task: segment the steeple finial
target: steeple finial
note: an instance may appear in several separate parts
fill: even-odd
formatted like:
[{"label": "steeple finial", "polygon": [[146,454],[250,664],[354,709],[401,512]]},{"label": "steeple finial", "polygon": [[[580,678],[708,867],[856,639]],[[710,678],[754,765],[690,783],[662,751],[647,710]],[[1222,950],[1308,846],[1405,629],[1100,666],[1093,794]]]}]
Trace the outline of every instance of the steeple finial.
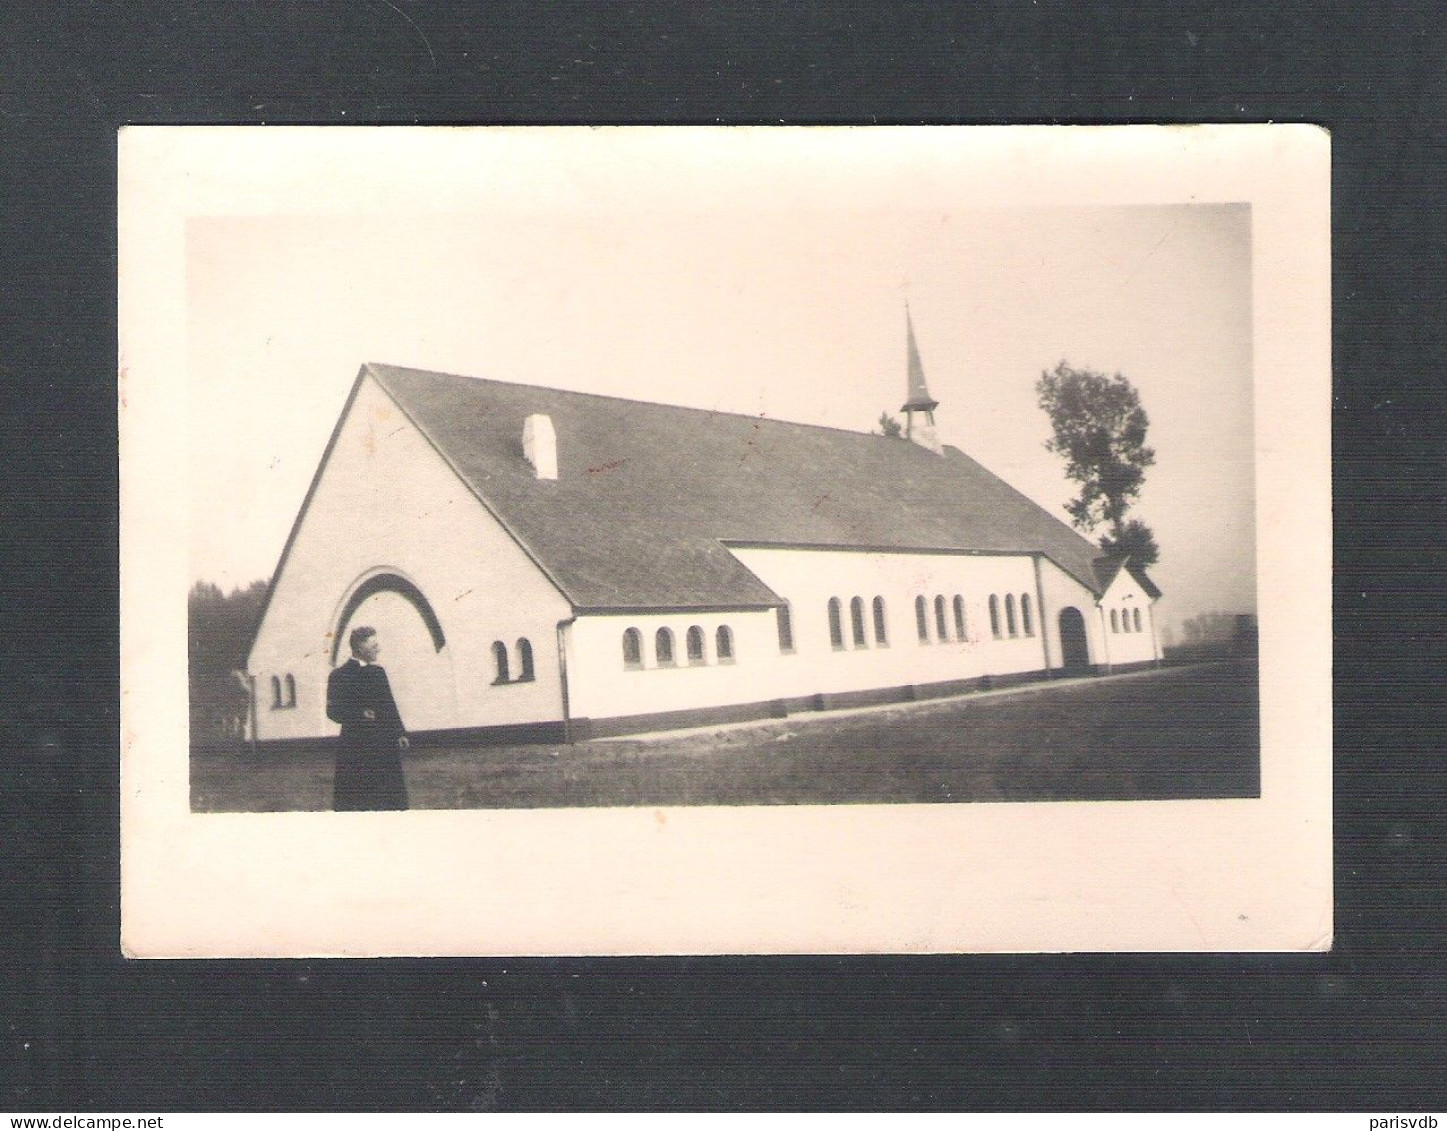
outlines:
[{"label": "steeple finial", "polygon": [[926,383],[907,299],[905,305],[907,329],[907,373],[908,399],[901,409],[906,414],[905,437],[937,454],[941,454],[942,449],[935,431],[934,410],[939,403],[930,396]]}]

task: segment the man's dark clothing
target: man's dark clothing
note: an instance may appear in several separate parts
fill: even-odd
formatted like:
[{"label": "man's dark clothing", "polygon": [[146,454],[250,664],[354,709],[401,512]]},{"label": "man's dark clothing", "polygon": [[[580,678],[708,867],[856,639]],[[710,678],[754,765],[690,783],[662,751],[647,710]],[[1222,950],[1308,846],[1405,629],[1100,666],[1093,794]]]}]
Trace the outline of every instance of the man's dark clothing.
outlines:
[{"label": "man's dark clothing", "polygon": [[[384,668],[374,664],[362,664],[355,657],[330,673],[327,692],[327,717],[341,725],[334,781],[334,810],[392,810],[409,808],[397,741],[405,732]],[[363,717],[366,710],[373,711],[373,720]]]}]

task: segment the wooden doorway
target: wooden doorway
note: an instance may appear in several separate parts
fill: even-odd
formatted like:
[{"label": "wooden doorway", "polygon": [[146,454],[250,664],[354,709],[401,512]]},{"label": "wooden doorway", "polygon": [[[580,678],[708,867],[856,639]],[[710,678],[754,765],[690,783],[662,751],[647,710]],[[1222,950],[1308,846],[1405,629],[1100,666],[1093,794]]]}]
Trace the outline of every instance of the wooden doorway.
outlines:
[{"label": "wooden doorway", "polygon": [[1090,669],[1089,650],[1084,618],[1080,610],[1074,607],[1066,607],[1060,611],[1058,621],[1064,671],[1070,675],[1086,675]]}]

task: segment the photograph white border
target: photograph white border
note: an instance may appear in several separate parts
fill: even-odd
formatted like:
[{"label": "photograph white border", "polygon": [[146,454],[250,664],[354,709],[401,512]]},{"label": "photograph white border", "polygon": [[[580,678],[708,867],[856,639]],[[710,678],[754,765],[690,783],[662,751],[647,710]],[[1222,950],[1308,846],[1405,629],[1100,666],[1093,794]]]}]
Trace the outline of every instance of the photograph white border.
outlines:
[{"label": "photograph white border", "polygon": [[1261,798],[1242,800],[250,814],[191,813],[188,775],[187,644],[186,220],[199,216],[416,211],[418,179],[435,186],[426,207],[443,215],[465,206],[471,128],[127,127],[120,136],[121,769],[122,951],[130,957],[544,955],[1327,950],[1332,938],[1331,751],[1330,257],[1329,136],[1314,126],[486,128],[486,137],[527,154],[558,144],[595,149],[599,162],[677,161],[703,176],[711,162],[778,159],[779,153],[867,166],[885,156],[968,168],[960,205],[1062,206],[1249,202],[1251,210],[1262,746]]}]

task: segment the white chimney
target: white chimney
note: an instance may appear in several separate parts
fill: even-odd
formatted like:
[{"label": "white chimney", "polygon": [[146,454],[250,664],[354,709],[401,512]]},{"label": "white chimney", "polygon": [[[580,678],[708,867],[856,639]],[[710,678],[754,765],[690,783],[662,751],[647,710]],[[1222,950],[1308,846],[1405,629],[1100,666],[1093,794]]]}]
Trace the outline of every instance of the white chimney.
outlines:
[{"label": "white chimney", "polygon": [[532,414],[525,419],[523,433],[523,448],[525,457],[532,466],[538,479],[556,480],[558,476],[556,433],[551,418],[544,414]]}]

